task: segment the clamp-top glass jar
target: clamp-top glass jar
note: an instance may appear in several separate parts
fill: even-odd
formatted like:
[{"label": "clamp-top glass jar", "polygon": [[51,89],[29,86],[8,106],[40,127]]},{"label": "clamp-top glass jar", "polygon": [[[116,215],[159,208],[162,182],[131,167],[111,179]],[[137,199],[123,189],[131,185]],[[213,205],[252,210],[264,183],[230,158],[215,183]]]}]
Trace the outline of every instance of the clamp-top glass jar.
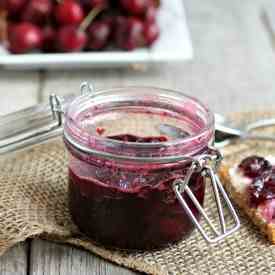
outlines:
[{"label": "clamp-top glass jar", "polygon": [[[60,98],[55,95],[50,95],[50,107],[40,106],[14,114],[12,118],[14,128],[10,127],[11,116],[4,119],[1,124],[6,130],[6,137],[0,136],[0,153],[38,142],[63,133],[64,141],[69,153],[69,205],[72,218],[81,231],[93,240],[104,245],[126,249],[148,249],[161,247],[179,240],[189,235],[196,226],[207,242],[217,242],[237,230],[239,226],[239,220],[216,174],[221,158],[219,151],[212,147],[214,139],[214,116],[204,105],[197,100],[175,91],[146,87],[132,87],[95,92],[89,85],[85,84],[81,87],[82,95],[77,97]],[[221,228],[216,228],[203,209],[205,186],[209,182],[212,186]],[[234,221],[233,225],[227,227],[223,213],[222,197]],[[209,235],[199,222],[202,216],[213,233]],[[49,117],[52,111],[54,120]]]},{"label": "clamp-top glass jar", "polygon": [[230,203],[230,207],[237,223],[233,230],[226,231],[223,215],[220,215],[222,223],[222,233],[212,240],[208,237],[198,223],[201,214],[205,189],[205,177],[210,176],[219,202],[218,210],[221,210],[218,188],[215,172],[207,163],[212,160],[217,164],[220,160],[219,152],[212,148],[214,136],[214,120],[213,115],[206,107],[196,100],[178,92],[162,89],[139,87],[120,88],[93,94],[88,94],[75,100],[65,112],[64,140],[70,155],[69,162],[69,205],[72,217],[74,221],[82,232],[98,243],[110,246],[126,249],[147,249],[160,247],[179,240],[189,235],[196,223],[203,234],[209,241],[217,240],[235,230],[238,226],[238,220]]}]

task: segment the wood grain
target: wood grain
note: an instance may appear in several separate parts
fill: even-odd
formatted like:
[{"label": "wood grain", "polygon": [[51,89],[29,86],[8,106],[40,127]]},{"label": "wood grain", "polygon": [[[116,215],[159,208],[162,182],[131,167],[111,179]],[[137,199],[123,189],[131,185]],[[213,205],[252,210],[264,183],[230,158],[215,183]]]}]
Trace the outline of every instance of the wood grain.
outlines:
[{"label": "wood grain", "polygon": [[35,275],[47,274],[48,275],[54,275],[58,274],[63,275],[67,275],[71,274],[76,275],[88,275],[92,274],[101,275],[117,274],[122,275],[127,275],[136,274],[126,269],[123,269],[117,266],[99,258],[95,256],[91,255],[91,253],[66,245],[56,244],[51,242],[39,240],[32,241],[30,260],[30,274]]},{"label": "wood grain", "polygon": [[0,71],[0,115],[8,113],[13,112],[19,109],[28,107],[37,103],[38,92],[39,86],[39,74],[36,72],[28,72]]},{"label": "wood grain", "polygon": [[[39,86],[39,80],[37,72],[22,72],[0,71],[0,115],[15,111],[32,105],[37,103],[37,98]],[[27,243],[19,244],[9,250],[4,256],[0,258],[0,275],[26,275],[28,268],[28,250],[29,244]]]},{"label": "wood grain", "polygon": [[28,243],[26,242],[17,245],[12,248],[5,254],[0,258],[0,274],[3,275],[27,275],[27,259]]}]

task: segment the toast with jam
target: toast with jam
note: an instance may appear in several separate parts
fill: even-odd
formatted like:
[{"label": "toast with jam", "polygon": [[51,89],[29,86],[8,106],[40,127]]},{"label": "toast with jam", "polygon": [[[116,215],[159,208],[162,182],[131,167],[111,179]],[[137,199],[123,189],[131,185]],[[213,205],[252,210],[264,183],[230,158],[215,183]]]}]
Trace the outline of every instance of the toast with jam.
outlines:
[{"label": "toast with jam", "polygon": [[264,157],[259,155],[251,155],[241,159],[237,157],[233,157],[226,159],[225,164],[223,164],[220,170],[220,177],[231,197],[236,203],[248,216],[251,220],[259,229],[269,239],[272,244],[275,244],[275,157],[268,156]]}]

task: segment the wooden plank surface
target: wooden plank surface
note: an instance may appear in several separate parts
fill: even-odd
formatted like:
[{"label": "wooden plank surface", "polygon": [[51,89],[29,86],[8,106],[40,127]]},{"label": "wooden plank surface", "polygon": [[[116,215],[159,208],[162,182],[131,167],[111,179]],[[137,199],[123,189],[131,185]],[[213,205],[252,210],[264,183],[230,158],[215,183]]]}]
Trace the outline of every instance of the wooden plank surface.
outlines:
[{"label": "wooden plank surface", "polygon": [[58,274],[63,275],[71,274],[76,275],[88,275],[92,274],[101,275],[117,274],[122,275],[130,275],[134,273],[126,269],[123,269],[117,266],[106,261],[102,260],[88,252],[66,245],[56,244],[51,242],[39,240],[32,241],[30,260],[30,274],[35,275],[47,274],[48,275],[54,275]]},{"label": "wooden plank surface", "polygon": [[17,245],[11,249],[5,254],[0,259],[0,274],[3,275],[27,275],[28,261],[27,259],[28,255],[28,247],[29,243],[25,242],[26,243],[21,243]]},{"label": "wooden plank surface", "polygon": [[5,113],[13,112],[19,109],[28,107],[37,103],[38,98],[39,82],[39,73],[35,72],[28,72],[0,71],[0,115],[7,114]]},{"label": "wooden plank surface", "polygon": [[[0,71],[0,115],[1,115],[18,110],[22,108],[25,108],[37,103],[39,84],[39,74],[36,72],[14,72]],[[25,242],[17,245],[10,249],[5,255],[0,258],[0,275],[26,275],[28,270],[28,253],[29,243]]]},{"label": "wooden plank surface", "polygon": [[[62,94],[77,92],[81,81],[92,81],[98,89],[129,85],[146,85],[177,89],[194,96],[209,104],[213,111],[224,113],[235,111],[250,110],[256,108],[274,108],[275,102],[275,54],[261,17],[263,6],[270,0],[259,0],[255,1],[247,0],[240,1],[236,0],[229,1],[225,0],[185,0],[188,21],[191,31],[196,56],[192,62],[184,64],[170,64],[159,66],[155,66],[144,72],[124,69],[108,70],[99,70],[57,71],[42,73],[8,72],[0,72],[0,114],[43,100],[47,100],[49,93],[55,92]],[[31,275],[53,274],[67,275],[80,274],[94,274],[119,275],[134,274],[131,271],[115,266],[84,251],[70,247],[38,240],[31,242],[29,258],[27,255],[27,245],[19,245],[14,248],[4,257],[0,259],[0,274],[26,274],[28,269]],[[31,265],[26,269],[27,258]]]}]

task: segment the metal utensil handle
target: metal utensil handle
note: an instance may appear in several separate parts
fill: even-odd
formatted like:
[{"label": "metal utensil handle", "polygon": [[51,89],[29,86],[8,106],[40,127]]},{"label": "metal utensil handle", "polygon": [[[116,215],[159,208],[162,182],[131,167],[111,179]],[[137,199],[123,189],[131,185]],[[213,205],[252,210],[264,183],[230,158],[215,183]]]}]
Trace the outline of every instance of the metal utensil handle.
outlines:
[{"label": "metal utensil handle", "polygon": [[244,135],[239,138],[244,139],[252,140],[271,141],[275,142],[275,136],[261,135],[259,135],[246,133]]},{"label": "metal utensil handle", "polygon": [[[240,222],[235,210],[226,193],[221,183],[216,171],[220,163],[222,158],[220,152],[214,148],[210,148],[211,154],[208,154],[194,158],[185,178],[183,180],[179,179],[175,180],[173,185],[173,189],[175,193],[177,198],[193,223],[197,228],[205,240],[210,243],[214,243],[219,241],[238,230],[240,226]],[[189,186],[191,176],[195,173],[201,173],[201,175],[210,179],[210,183],[212,187],[217,208],[219,217],[220,225],[220,230],[217,229],[208,216],[193,193]],[[185,193],[190,199],[199,212],[206,221],[213,233],[214,237],[209,236],[199,222],[188,205],[186,201],[183,197],[182,193]],[[228,208],[231,215],[234,221],[234,225],[227,229],[220,195],[224,199],[226,207]],[[214,163],[214,165],[210,165],[210,162]]]},{"label": "metal utensil handle", "polygon": [[[75,95],[67,95],[62,97],[52,94],[49,98],[49,104],[43,104],[32,107],[10,114],[0,117],[0,124],[1,128],[0,139],[0,154],[2,154],[26,147],[27,146],[36,144],[57,136],[61,135],[63,131],[63,115],[65,110],[77,96]],[[90,96],[94,94],[94,87],[85,82],[80,85],[81,95],[84,96]]]}]

